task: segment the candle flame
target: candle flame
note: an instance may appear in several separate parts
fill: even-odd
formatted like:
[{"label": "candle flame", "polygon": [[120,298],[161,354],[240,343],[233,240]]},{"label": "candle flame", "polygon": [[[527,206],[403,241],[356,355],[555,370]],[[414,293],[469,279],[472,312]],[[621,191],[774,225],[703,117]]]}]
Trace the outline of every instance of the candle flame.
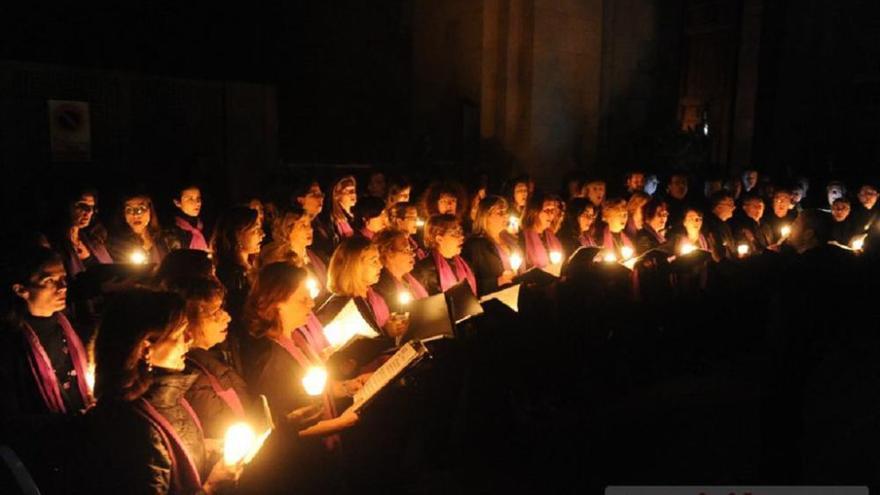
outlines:
[{"label": "candle flame", "polygon": [[406,305],[410,303],[413,299],[412,295],[407,291],[401,291],[398,295],[398,302],[402,305]]},{"label": "candle flame", "polygon": [[617,261],[617,257],[614,252],[610,251],[607,251],[603,256],[603,261],[604,261],[608,263],[613,263]]},{"label": "candle flame", "polygon": [[419,218],[416,221],[416,226],[420,228],[425,226],[425,222],[423,219]]},{"label": "candle flame", "polygon": [[863,238],[859,238],[852,241],[851,248],[857,251],[861,251],[864,247],[864,240]]},{"label": "candle flame", "polygon": [[549,256],[551,264],[557,264],[561,262],[563,257],[561,252],[556,251],[550,251]]},{"label": "candle flame", "polygon": [[521,266],[523,262],[522,256],[518,253],[512,253],[509,258],[509,262],[511,267],[514,272],[518,271]]},{"label": "candle flame", "polygon": [[313,396],[321,395],[324,391],[327,379],[327,372],[325,368],[315,366],[308,369],[302,380],[302,384],[308,395]]},{"label": "candle flame", "polygon": [[95,365],[91,363],[87,367],[85,371],[85,379],[87,386],[89,390],[92,394],[94,393],[95,379]]},{"label": "candle flame", "polygon": [[254,450],[259,448],[258,440],[252,428],[245,423],[240,422],[232,425],[226,432],[224,443],[224,452],[223,456],[226,464],[232,466],[244,461]]},{"label": "candle flame", "polygon": [[791,232],[791,228],[789,225],[785,225],[780,228],[780,232],[782,236],[783,237],[787,237],[789,236]]},{"label": "candle flame", "polygon": [[317,298],[320,293],[320,288],[317,282],[314,278],[310,277],[306,280],[306,285],[309,291],[310,296],[312,299]]},{"label": "candle flame", "polygon": [[144,264],[148,261],[146,255],[141,249],[135,249],[130,255],[130,262],[134,264]]},{"label": "candle flame", "polygon": [[696,248],[692,243],[686,242],[682,244],[680,251],[681,255],[687,255],[695,251],[697,249]]},{"label": "candle flame", "polygon": [[509,230],[515,233],[515,232],[519,230],[520,222],[520,218],[515,215],[510,215],[509,217],[508,226],[508,230]]},{"label": "candle flame", "polygon": [[621,249],[621,254],[624,260],[626,260],[630,258],[634,255],[634,252],[632,248],[628,246],[623,246]]},{"label": "candle flame", "polygon": [[739,244],[737,247],[737,252],[740,256],[744,256],[748,254],[749,250],[749,246],[746,244]]}]

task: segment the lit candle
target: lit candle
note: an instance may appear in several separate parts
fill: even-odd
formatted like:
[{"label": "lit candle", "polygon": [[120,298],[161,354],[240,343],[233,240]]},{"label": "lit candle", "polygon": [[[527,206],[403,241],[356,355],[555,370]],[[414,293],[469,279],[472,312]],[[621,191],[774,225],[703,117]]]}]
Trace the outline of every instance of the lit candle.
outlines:
[{"label": "lit candle", "polygon": [[684,242],[681,247],[680,252],[681,255],[687,255],[691,253],[696,250],[696,248],[692,243],[688,242]]},{"label": "lit candle", "polygon": [[617,257],[614,252],[610,251],[606,251],[603,257],[603,261],[607,262],[608,263],[613,263],[617,261]]},{"label": "lit candle", "polygon": [[320,294],[320,288],[317,282],[314,278],[310,277],[306,281],[306,285],[309,291],[310,297],[314,299]]},{"label": "lit candle", "polygon": [[621,254],[624,260],[628,260],[629,259],[633,256],[634,252],[632,248],[628,246],[625,246],[621,247]]},{"label": "lit candle", "polygon": [[781,237],[786,238],[790,235],[791,231],[791,227],[789,225],[785,225],[780,228]]},{"label": "lit candle", "polygon": [[522,256],[518,253],[515,252],[510,255],[509,259],[509,263],[513,272],[517,272],[521,266],[523,262]]},{"label": "lit candle", "polygon": [[550,251],[549,256],[551,264],[557,264],[561,262],[562,260],[562,253],[557,251]]},{"label": "lit candle", "polygon": [[95,379],[95,369],[94,364],[89,364],[85,371],[85,380],[88,388],[91,393],[94,393]]},{"label": "lit candle", "polygon": [[749,247],[748,245],[743,243],[744,244],[739,244],[737,247],[737,252],[740,257],[743,257],[747,255],[749,251]]},{"label": "lit candle", "polygon": [[399,302],[401,306],[405,306],[409,304],[413,299],[412,295],[407,291],[401,291],[398,295],[398,302]]},{"label": "lit candle", "polygon": [[509,217],[508,228],[510,231],[515,232],[519,230],[520,222],[520,218],[515,215],[510,215]]},{"label": "lit candle", "polygon": [[424,227],[425,223],[425,222],[423,219],[419,218],[416,221],[416,225],[419,229],[420,228]]},{"label": "lit candle", "polygon": [[129,259],[131,263],[136,264],[145,264],[147,261],[147,256],[143,251],[139,249],[135,249],[130,255]]},{"label": "lit candle", "polygon": [[860,251],[863,249],[864,245],[864,238],[860,238],[853,240],[851,246],[853,250]]},{"label": "lit candle", "polygon": [[309,368],[302,380],[302,384],[307,394],[311,396],[316,396],[321,395],[324,391],[327,379],[327,372],[325,368],[315,366]]},{"label": "lit candle", "polygon": [[224,441],[224,460],[227,465],[235,465],[246,460],[258,445],[257,437],[251,427],[245,423],[240,422],[234,424],[227,430]]}]

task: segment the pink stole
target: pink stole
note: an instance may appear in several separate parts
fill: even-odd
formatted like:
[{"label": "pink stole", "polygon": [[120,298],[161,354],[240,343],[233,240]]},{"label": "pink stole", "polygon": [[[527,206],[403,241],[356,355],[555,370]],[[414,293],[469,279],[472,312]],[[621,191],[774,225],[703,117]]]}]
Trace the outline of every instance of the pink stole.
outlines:
[{"label": "pink stole", "polygon": [[201,220],[199,220],[197,226],[193,227],[190,223],[183,218],[176,216],[175,219],[175,225],[185,231],[191,234],[192,238],[189,245],[189,249],[195,249],[205,251],[209,251],[208,245],[202,231],[203,227]]},{"label": "pink stole", "polygon": [[[29,348],[28,361],[41,396],[50,412],[62,414],[67,412],[61,393],[59,383],[52,364],[46,352],[34,330],[25,322],[22,327],[24,336]],[[86,357],[87,355],[80,339],[65,316],[56,312],[58,321],[61,327],[67,342],[67,347],[76,375],[77,384],[84,404],[87,409],[92,403],[91,392],[86,381],[87,362]]]},{"label": "pink stole", "polygon": [[367,300],[373,312],[376,322],[380,328],[384,327],[387,322],[390,318],[390,311],[388,306],[383,297],[371,288],[368,288],[367,293]]},{"label": "pink stole", "polygon": [[410,246],[416,256],[417,260],[421,260],[427,257],[428,254],[421,247],[416,240],[409,236],[407,238]]},{"label": "pink stole", "polygon": [[309,347],[316,355],[320,355],[325,348],[329,346],[329,345],[323,332],[323,327],[320,322],[314,314],[315,313],[310,312],[307,320],[306,325],[297,329],[297,332],[302,334],[302,335]]},{"label": "pink stole", "polygon": [[399,291],[407,291],[412,295],[413,299],[420,299],[428,297],[427,291],[418,280],[409,273],[403,274],[403,282],[393,279],[398,290]]},{"label": "pink stole", "polygon": [[[202,484],[198,468],[177,432],[166,418],[150,404],[148,400],[141,398],[134,405],[136,411],[150,423],[159,433],[171,457],[171,482],[173,489],[173,493],[183,494],[196,493],[202,489]],[[180,398],[180,405],[186,410],[200,430],[202,428],[197,416],[186,399]]]},{"label": "pink stole", "polygon": [[444,292],[462,280],[466,278],[475,296],[477,292],[475,277],[471,269],[463,259],[459,256],[454,256],[453,261],[454,267],[451,267],[445,258],[439,254],[438,250],[433,250],[432,255],[438,272],[441,289]]},{"label": "pink stole", "polygon": [[581,247],[594,247],[596,244],[592,236],[587,232],[582,232],[578,238]]},{"label": "pink stole", "polygon": [[353,236],[354,232],[350,224],[346,218],[342,220],[336,220],[335,222],[336,228],[338,233],[341,238],[349,238]]},{"label": "pink stole", "polygon": [[562,252],[561,244],[552,232],[548,229],[544,231],[544,236],[547,244],[547,248],[542,241],[541,236],[529,228],[523,230],[525,242],[526,254],[526,262],[529,267],[533,267],[542,268],[550,264],[548,250]]},{"label": "pink stole", "polygon": [[[606,225],[603,232],[603,242],[602,246],[604,249],[613,250],[617,255],[622,257],[620,250],[621,246],[616,245],[615,240],[609,228]],[[629,247],[631,249],[635,252],[632,242],[625,232],[621,231],[620,236],[623,246]]]},{"label": "pink stole", "polygon": [[376,234],[365,227],[361,229],[360,228],[359,232],[361,235],[367,239],[372,240]]},{"label": "pink stole", "polygon": [[238,419],[245,419],[245,411],[239,396],[233,387],[224,390],[217,377],[211,373],[200,363],[193,359],[188,359],[188,361],[201,371],[208,380],[214,392],[233,412]]}]

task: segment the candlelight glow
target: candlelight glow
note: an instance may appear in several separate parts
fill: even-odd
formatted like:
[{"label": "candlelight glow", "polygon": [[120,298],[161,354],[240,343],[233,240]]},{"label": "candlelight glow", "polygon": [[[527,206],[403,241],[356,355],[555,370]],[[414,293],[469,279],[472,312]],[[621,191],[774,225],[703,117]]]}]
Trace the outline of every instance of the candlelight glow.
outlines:
[{"label": "candlelight glow", "polygon": [[628,246],[623,246],[621,249],[621,254],[624,260],[626,260],[630,258],[634,255],[634,253],[633,249]]},{"label": "candlelight glow", "polygon": [[89,364],[85,372],[85,380],[88,388],[90,392],[94,393],[95,379],[95,369],[94,364]]},{"label": "candlelight glow", "polygon": [[686,242],[684,243],[683,243],[680,250],[680,254],[683,255],[687,255],[691,253],[697,249],[692,243]]},{"label": "candlelight glow", "polygon": [[864,238],[860,238],[853,240],[851,245],[852,249],[857,250],[855,251],[860,251],[863,249],[864,245]]},{"label": "candlelight glow", "polygon": [[789,225],[785,225],[780,228],[780,232],[783,238],[785,238],[789,236],[791,232],[791,228]]},{"label": "candlelight glow", "polygon": [[327,371],[322,367],[310,367],[306,373],[302,380],[302,384],[308,395],[313,396],[321,395],[324,391],[327,379]]},{"label": "candlelight glow", "polygon": [[410,303],[413,299],[412,295],[407,291],[401,291],[398,295],[398,302],[403,306],[404,306]]},{"label": "candlelight glow", "polygon": [[306,281],[306,285],[309,291],[310,297],[314,299],[320,294],[320,288],[317,282],[314,278],[310,277]]},{"label": "candlelight glow", "polygon": [[136,249],[131,254],[129,258],[131,263],[136,264],[146,264],[147,260],[146,254],[142,250]]},{"label": "candlelight glow", "polygon": [[749,250],[749,246],[746,244],[739,244],[737,247],[737,252],[740,256],[744,256],[748,254]]},{"label": "candlelight glow", "polygon": [[610,251],[607,251],[603,256],[603,261],[609,263],[613,263],[617,261],[617,257],[614,252]]},{"label": "candlelight glow", "polygon": [[549,254],[550,262],[553,264],[557,264],[561,262],[563,257],[561,252],[555,251],[551,251]]},{"label": "candlelight glow", "polygon": [[250,426],[243,422],[239,422],[232,425],[226,432],[224,443],[224,460],[227,465],[234,465],[243,461],[250,456],[254,450],[259,448],[258,440],[254,432]]},{"label": "candlelight glow", "polygon": [[521,266],[523,262],[522,256],[518,253],[512,253],[509,258],[509,261],[511,268],[514,272],[518,271]]},{"label": "candlelight glow", "polygon": [[418,218],[416,222],[416,226],[419,228],[420,228],[424,227],[425,223],[424,219]]},{"label": "candlelight glow", "polygon": [[510,215],[509,217],[508,228],[510,231],[518,231],[519,229],[520,223],[520,219],[515,215]]}]

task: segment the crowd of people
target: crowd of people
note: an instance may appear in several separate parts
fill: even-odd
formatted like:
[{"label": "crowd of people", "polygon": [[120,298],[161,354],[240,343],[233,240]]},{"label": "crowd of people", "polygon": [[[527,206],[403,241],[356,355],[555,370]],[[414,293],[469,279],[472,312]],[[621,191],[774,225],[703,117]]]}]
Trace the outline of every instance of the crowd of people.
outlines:
[{"label": "crowd of people", "polygon": [[[162,222],[149,192],[126,192],[100,218],[98,190],[73,190],[59,219],[8,249],[3,263],[4,311],[0,366],[0,443],[16,456],[42,493],[283,493],[406,489],[440,482],[423,477],[450,470],[474,476],[473,460],[485,462],[479,469],[513,479],[525,450],[559,447],[564,440],[521,440],[559,429],[562,408],[594,423],[575,436],[595,449],[578,457],[584,486],[626,479],[628,461],[596,430],[611,414],[600,406],[682,374],[701,373],[718,362],[757,356],[761,441],[756,480],[873,482],[877,456],[863,455],[858,463],[828,451],[833,447],[856,451],[877,433],[862,418],[872,410],[866,375],[848,375],[831,364],[872,363],[874,309],[870,302],[880,229],[877,185],[865,180],[850,192],[842,181],[816,187],[805,178],[776,182],[752,169],[728,180],[704,180],[699,191],[691,174],[674,172],[665,177],[631,170],[621,185],[577,174],[567,178],[561,191],[542,191],[527,175],[510,179],[496,192],[484,180],[465,185],[452,180],[434,180],[419,190],[410,181],[374,170],[360,178],[345,174],[328,183],[307,177],[275,194],[220,208],[215,222],[202,219],[202,191],[197,183],[183,183],[173,192],[168,222]],[[483,302],[484,313],[456,325],[456,337],[430,343],[432,358],[405,373],[364,410],[349,409],[353,397],[399,345],[409,326],[399,295],[419,300],[448,290],[461,283]],[[373,330],[372,353],[343,355],[323,330],[350,301]],[[249,463],[223,460],[225,432],[238,421],[272,433]],[[314,397],[300,382],[315,367],[328,371],[326,386]],[[519,284],[518,305],[501,304],[491,296]],[[866,384],[850,394],[840,393],[839,383]],[[556,427],[532,430],[546,416]],[[863,438],[841,447],[841,438]],[[836,414],[825,410],[833,396]]]}]

